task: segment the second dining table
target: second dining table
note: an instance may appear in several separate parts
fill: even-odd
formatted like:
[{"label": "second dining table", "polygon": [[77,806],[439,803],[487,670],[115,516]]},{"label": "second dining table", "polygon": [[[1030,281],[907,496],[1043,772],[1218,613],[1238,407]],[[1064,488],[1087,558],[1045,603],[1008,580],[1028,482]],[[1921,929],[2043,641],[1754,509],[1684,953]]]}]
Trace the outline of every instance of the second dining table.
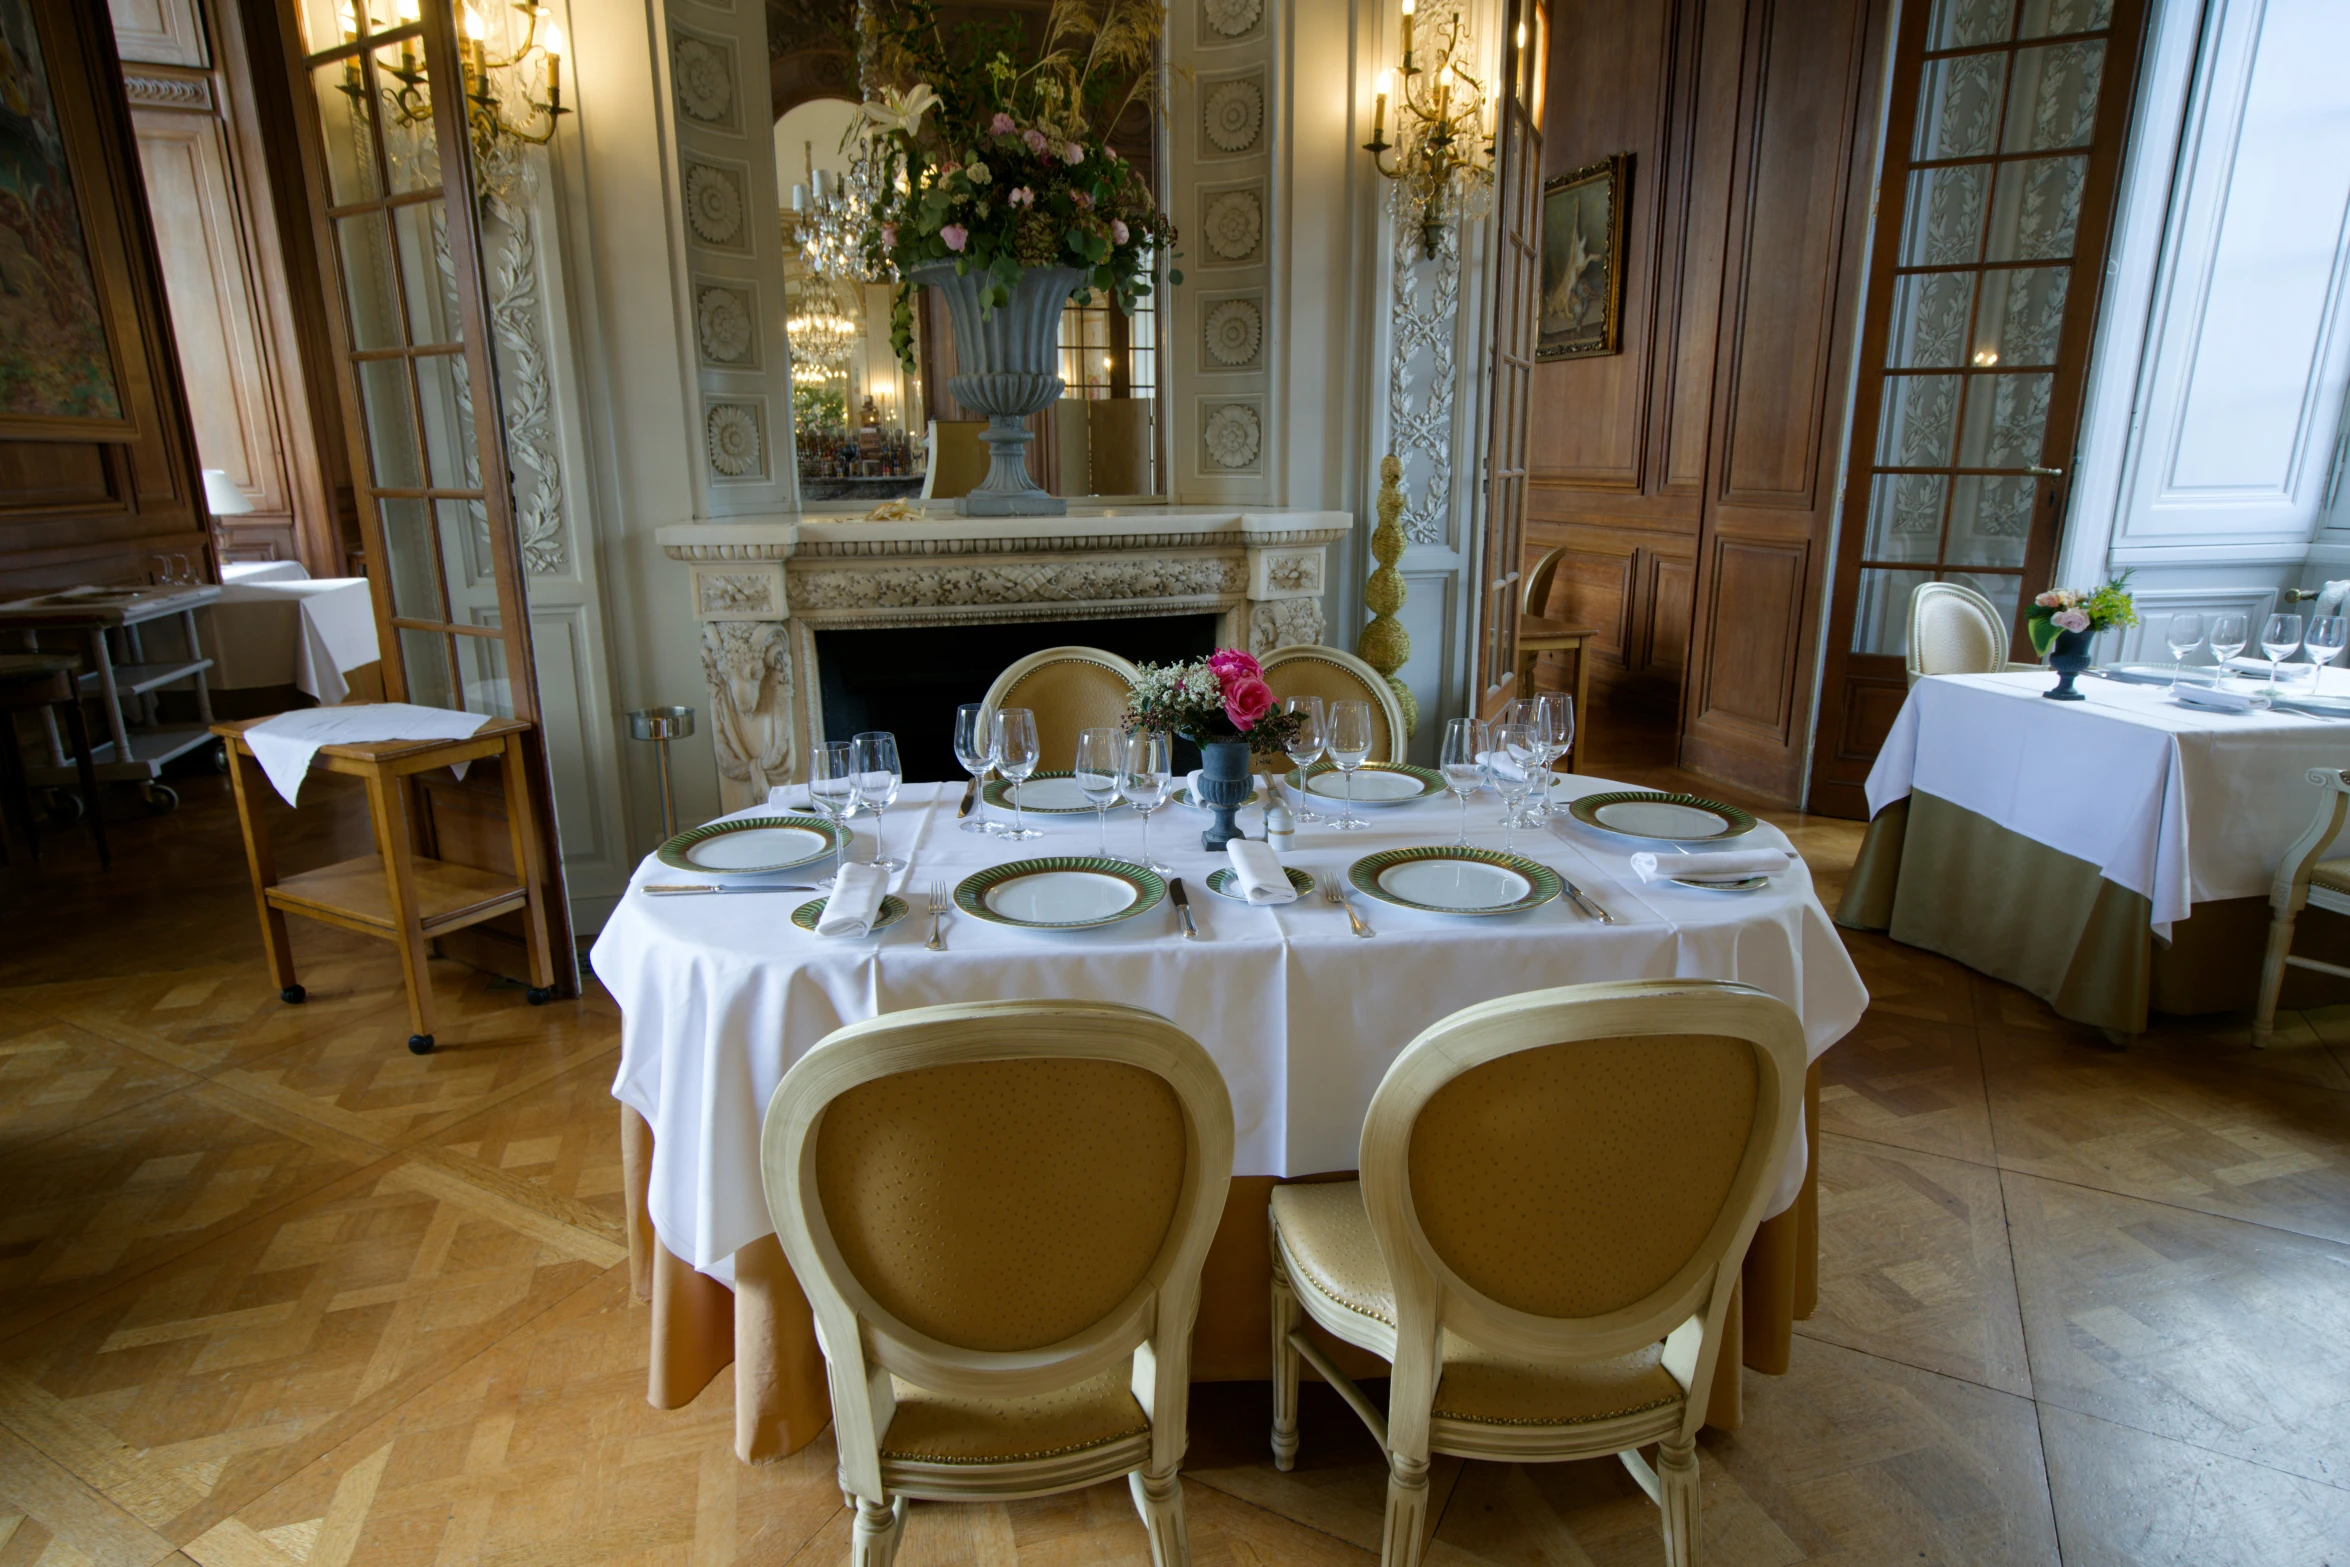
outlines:
[{"label": "second dining table", "polygon": [[[1354,894],[1367,937],[1318,890],[1290,905],[1254,906],[1209,892],[1208,876],[1228,863],[1199,845],[1205,813],[1170,804],[1149,823],[1156,859],[1185,882],[1197,940],[1164,904],[1107,928],[1059,933],[1004,927],[949,908],[939,950],[928,949],[927,891],[1015,859],[1101,854],[1095,814],[1026,814],[1043,837],[1021,843],[957,830],[963,784],[909,785],[883,820],[884,853],[908,864],[890,883],[914,913],[861,939],[820,938],[790,918],[814,893],[666,898],[643,889],[689,878],[649,857],[597,940],[591,961],[623,1011],[623,1052],[614,1092],[621,1105],[632,1264],[639,1293],[653,1300],[651,1401],[678,1408],[733,1360],[740,1456],[774,1458],[813,1439],[830,1414],[806,1303],[784,1264],[762,1194],[758,1142],[763,1111],[786,1069],[835,1029],[881,1013],[938,1003],[1042,997],[1118,1001],[1165,1015],[1206,1047],[1232,1091],[1237,1137],[1231,1200],[1209,1260],[1194,1349],[1195,1380],[1261,1379],[1269,1374],[1269,1268],[1264,1209],[1276,1181],[1353,1172],[1364,1114],[1386,1068],[1419,1031],[1465,1006],[1519,992],[1590,981],[1699,977],[1748,983],[1786,1000],[1801,1016],[1812,1062],[1808,1139],[1799,1137],[1743,1277],[1743,1363],[1783,1371],[1790,1327],[1816,1295],[1816,1060],[1861,1017],[1868,997],[1799,857],[1758,891],[1732,892],[1641,881],[1630,868],[1631,844],[1569,820],[1568,800],[1623,787],[1595,777],[1558,777],[1549,827],[1516,829],[1516,848],[1574,884],[1609,923],[1562,897],[1518,914],[1478,918],[1411,911]],[[1441,795],[1409,804],[1355,807],[1367,830],[1304,825],[1285,863],[1328,885],[1372,852],[1453,841],[1460,824],[1454,801]],[[1471,807],[1470,843],[1497,850],[1506,838],[1490,793]],[[1724,1354],[1713,1424],[1736,1424],[1739,1353]],[[1107,826],[1111,856],[1139,859],[1141,822],[1117,809]],[[805,810],[804,786],[736,818]],[[856,818],[855,858],[875,854],[872,818]],[[1777,829],[1758,823],[1742,843],[1788,848]]]}]

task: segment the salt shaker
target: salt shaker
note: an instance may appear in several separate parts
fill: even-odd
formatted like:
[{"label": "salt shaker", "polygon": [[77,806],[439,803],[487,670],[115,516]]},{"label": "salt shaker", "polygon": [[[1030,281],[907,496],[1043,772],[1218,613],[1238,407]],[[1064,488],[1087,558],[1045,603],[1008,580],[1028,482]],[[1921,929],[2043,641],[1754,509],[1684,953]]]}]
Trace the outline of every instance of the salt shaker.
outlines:
[{"label": "salt shaker", "polygon": [[1267,845],[1277,856],[1286,855],[1296,848],[1295,824],[1291,814],[1285,806],[1274,804],[1265,812],[1265,832]]}]

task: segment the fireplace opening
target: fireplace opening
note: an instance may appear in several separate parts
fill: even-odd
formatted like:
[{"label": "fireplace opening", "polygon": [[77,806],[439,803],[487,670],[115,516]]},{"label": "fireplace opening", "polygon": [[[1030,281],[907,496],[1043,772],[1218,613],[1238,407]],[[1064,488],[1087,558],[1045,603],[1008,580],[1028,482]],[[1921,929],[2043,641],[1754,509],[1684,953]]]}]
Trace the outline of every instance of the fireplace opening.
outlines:
[{"label": "fireplace opening", "polygon": [[[1219,617],[1214,612],[1170,616],[854,630],[816,631],[823,727],[829,739],[845,740],[862,731],[881,730],[896,734],[905,777],[910,781],[951,780],[966,776],[952,754],[952,730],[956,706],[982,700],[997,674],[1022,656],[1050,647],[1076,645],[1100,648],[1137,663],[1199,658],[1213,652]],[[1042,764],[1046,769],[1066,769],[1072,759],[1047,757]],[[1178,768],[1197,766],[1196,759],[1177,756]]]}]

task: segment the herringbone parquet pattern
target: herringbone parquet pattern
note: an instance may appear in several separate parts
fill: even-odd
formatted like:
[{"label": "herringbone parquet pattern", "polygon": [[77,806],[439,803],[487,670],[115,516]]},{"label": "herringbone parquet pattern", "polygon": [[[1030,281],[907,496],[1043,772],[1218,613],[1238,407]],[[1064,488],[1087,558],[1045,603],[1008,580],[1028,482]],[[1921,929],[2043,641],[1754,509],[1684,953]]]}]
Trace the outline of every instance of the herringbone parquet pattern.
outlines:
[{"label": "herringbone parquet pattern", "polygon": [[[231,813],[198,779],[178,817],[120,825],[114,878],[100,878],[76,839],[0,876],[0,1567],[568,1567],[844,1562],[848,1539],[827,1439],[773,1466],[737,1464],[727,1377],[681,1412],[644,1404],[647,1309],[627,1292],[612,1078],[619,1020],[603,994],[532,1010],[514,988],[447,967],[440,1054],[410,1058],[389,954],[309,925],[296,928],[308,1005],[284,1007],[262,975]],[[2350,1016],[2288,1016],[2280,1049],[2252,1053],[2237,1019],[2163,1028],[2123,1054],[2025,997],[1928,954],[1852,936],[1875,1005],[1823,1073],[1821,1303],[1784,1378],[1748,1377],[1746,1425],[1701,1444],[1708,1563],[2142,1563],[2345,1567],[2350,1529]],[[1359,1423],[1321,1387],[1308,1387],[1298,1469],[1271,1469],[1261,1385],[1196,1388],[1185,1492],[1199,1567],[1374,1562],[1385,1473]],[[1517,1466],[1438,1461],[1431,1562],[1449,1567],[1611,1567],[1659,1560],[1655,1511],[1617,1465]],[[1121,1486],[1003,1506],[917,1506],[900,1560],[910,1567],[1147,1563],[1146,1542]],[[361,847],[349,799],[330,791],[286,825],[286,840],[320,861]],[[1831,899],[1859,836],[1850,824],[1788,820]]]}]

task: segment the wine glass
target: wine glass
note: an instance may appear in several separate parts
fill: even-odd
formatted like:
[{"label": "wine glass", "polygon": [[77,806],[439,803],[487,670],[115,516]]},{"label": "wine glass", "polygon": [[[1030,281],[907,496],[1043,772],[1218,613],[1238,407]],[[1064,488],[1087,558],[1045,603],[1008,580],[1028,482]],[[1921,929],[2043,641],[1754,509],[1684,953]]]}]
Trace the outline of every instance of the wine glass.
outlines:
[{"label": "wine glass", "polygon": [[1534,725],[1504,722],[1492,726],[1489,735],[1489,763],[1492,780],[1504,803],[1505,852],[1514,852],[1514,829],[1538,771],[1543,744]]},{"label": "wine glass", "polygon": [[876,840],[872,864],[890,873],[905,869],[907,861],[884,855],[885,809],[896,800],[903,781],[897,746],[892,732],[863,732],[854,737],[857,802],[873,809],[876,820]]},{"label": "wine glass", "polygon": [[2220,667],[2218,677],[2224,680],[2228,662],[2242,652],[2247,643],[2248,628],[2246,615],[2238,613],[2215,615],[2210,628],[2210,642],[2213,653]]},{"label": "wine glass", "polygon": [[1122,769],[1118,776],[1118,795],[1127,803],[1133,805],[1142,818],[1142,858],[1145,865],[1162,876],[1173,872],[1153,861],[1148,840],[1148,824],[1151,816],[1168,797],[1173,783],[1171,740],[1163,733],[1143,731],[1127,737]]},{"label": "wine glass", "polygon": [[1330,760],[1342,773],[1345,783],[1345,801],[1342,814],[1330,823],[1337,830],[1358,830],[1371,826],[1369,822],[1353,816],[1351,806],[1351,782],[1353,774],[1366,760],[1372,744],[1372,723],[1369,703],[1361,700],[1342,700],[1329,704],[1327,746]]},{"label": "wine glass", "polygon": [[811,750],[808,788],[811,803],[815,810],[838,828],[840,835],[835,841],[835,876],[826,882],[836,880],[852,830],[844,822],[854,806],[858,787],[854,743],[847,741],[822,743]]},{"label": "wine glass", "polygon": [[1538,822],[1547,822],[1551,814],[1550,792],[1554,765],[1570,751],[1574,739],[1575,719],[1572,696],[1564,692],[1544,692],[1533,698],[1538,707],[1545,753],[1542,765],[1541,794],[1535,805],[1535,817]]},{"label": "wine glass", "polygon": [[2174,655],[2174,673],[2173,688],[2175,692],[2183,670],[2183,657],[2202,642],[2204,634],[2204,621],[2201,613],[2178,613],[2171,616],[2166,629],[2166,640]]},{"label": "wine glass", "polygon": [[1096,807],[1102,857],[1108,858],[1110,854],[1106,833],[1106,811],[1118,796],[1118,776],[1124,757],[1126,737],[1120,727],[1087,727],[1078,735],[1073,776],[1082,796]]},{"label": "wine glass", "polygon": [[[955,758],[975,783],[981,781],[991,765],[991,723],[984,703],[965,703],[956,709],[953,746]],[[1000,825],[988,819],[983,805],[972,815],[960,823],[961,831],[1000,836]]]},{"label": "wine glass", "polygon": [[1447,722],[1441,753],[1440,766],[1447,788],[1459,799],[1461,825],[1457,845],[1467,845],[1468,799],[1483,787],[1487,780],[1486,752],[1489,744],[1485,724],[1474,718],[1455,718]]},{"label": "wine glass", "polygon": [[1033,711],[1025,709],[1002,709],[994,715],[990,756],[993,766],[1014,784],[1011,793],[1015,807],[1015,825],[1001,831],[1001,836],[1013,840],[1030,840],[1043,836],[1039,830],[1026,828],[1019,787],[1037,768],[1040,756],[1040,745]]},{"label": "wine glass", "polygon": [[1283,702],[1284,711],[1299,716],[1299,723],[1283,748],[1297,778],[1296,793],[1301,803],[1293,814],[1299,824],[1320,823],[1328,818],[1303,804],[1308,797],[1305,788],[1305,770],[1321,757],[1325,746],[1326,728],[1322,699],[1314,694],[1288,697]]},{"label": "wine glass", "polygon": [[2303,620],[2298,613],[2280,613],[2269,616],[2262,632],[2261,645],[2270,662],[2269,683],[2273,691],[2276,679],[2276,666],[2300,648],[2303,638]]},{"label": "wine glass", "polygon": [[2304,649],[2312,664],[2321,671],[2343,652],[2346,641],[2350,641],[2350,622],[2338,615],[2313,618],[2308,628]]}]

